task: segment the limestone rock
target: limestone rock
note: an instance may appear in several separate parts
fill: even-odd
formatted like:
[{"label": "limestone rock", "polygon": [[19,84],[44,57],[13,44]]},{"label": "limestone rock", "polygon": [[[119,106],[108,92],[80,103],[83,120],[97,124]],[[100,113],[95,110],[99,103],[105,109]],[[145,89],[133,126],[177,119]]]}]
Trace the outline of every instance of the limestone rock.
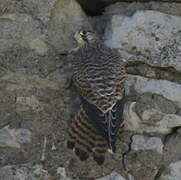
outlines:
[{"label": "limestone rock", "polygon": [[143,111],[142,117],[138,116],[138,114],[136,111],[136,106],[137,106],[136,102],[130,102],[125,105],[124,115],[125,123],[125,129],[133,131],[139,133],[144,133],[142,132],[150,133],[154,133],[165,134],[165,135],[169,133],[174,129],[172,128],[180,127],[181,125],[181,116],[174,114],[167,114],[157,110],[158,109],[150,109]]},{"label": "limestone rock", "polygon": [[137,102],[128,102],[125,107],[124,114],[126,125],[125,127],[126,129],[141,133],[145,132],[152,133],[156,133],[167,134],[171,132],[173,128],[181,126],[181,117],[178,113],[177,115],[175,110],[181,107],[181,93],[180,88],[181,90],[181,85],[176,83],[171,82],[166,80],[157,80],[143,77],[139,76],[129,75],[127,78],[126,87],[126,91],[127,95],[139,97],[140,100],[137,100]]},{"label": "limestone rock", "polygon": [[82,10],[79,4],[74,0],[57,0],[53,7],[49,23],[48,28],[49,39],[54,48],[60,53],[63,53],[68,51],[77,46],[76,45],[76,44],[73,37],[75,32],[79,30],[83,27],[91,29],[91,27],[85,14]]},{"label": "limestone rock", "polygon": [[48,52],[48,48],[45,42],[39,39],[35,39],[31,41],[30,44],[30,48],[36,51],[39,55],[43,55],[46,54],[47,50]]},{"label": "limestone rock", "polygon": [[47,1],[41,0],[30,0],[32,1],[27,0],[23,0],[23,4],[26,8],[26,10],[32,13],[35,18],[36,16],[36,18],[41,20],[42,22],[46,24],[49,20],[51,12],[51,10],[56,0],[45,0]]},{"label": "limestone rock", "polygon": [[157,137],[149,137],[142,135],[134,135],[132,138],[131,149],[136,151],[143,150],[151,150],[155,151],[154,150],[158,153],[162,154],[163,150],[163,144],[161,138]]},{"label": "limestone rock", "polygon": [[125,180],[125,178],[124,178],[119,174],[116,172],[112,172],[111,174],[101,178],[95,179],[98,180]]},{"label": "limestone rock", "polygon": [[[146,7],[145,8],[146,9],[151,8],[152,10],[159,11],[165,13],[174,15],[181,16],[180,7],[181,9],[181,4],[179,3],[172,3],[164,2],[166,3],[159,2],[155,2],[153,1],[148,3],[150,4]],[[146,6],[146,4],[144,5]]]},{"label": "limestone rock", "polygon": [[113,15],[110,23],[108,23],[105,34],[105,44],[112,48],[119,48],[122,55],[128,62],[133,61],[138,61],[146,63],[153,66],[171,67],[178,71],[181,71],[181,67],[180,63],[181,53],[180,49],[181,43],[181,35],[180,31],[181,27],[181,17],[169,15],[155,11],[137,11],[133,16],[129,17],[122,15]]},{"label": "limestone rock", "polygon": [[71,180],[71,178],[67,177],[65,169],[66,168],[60,167],[57,169],[57,173],[60,177],[60,180]]},{"label": "limestone rock", "polygon": [[3,1],[5,0],[0,0],[0,15],[4,14],[5,13],[16,13],[14,12],[18,13],[16,12],[24,13],[25,11],[23,7],[22,1],[16,1],[18,0],[11,1],[13,0],[9,0]]},{"label": "limestone rock", "polygon": [[25,97],[19,96],[21,97],[17,97],[16,101],[17,107],[17,111],[23,111],[30,110],[30,109],[34,111],[41,111],[43,110],[45,105],[43,104],[39,101],[37,99],[35,96]]},{"label": "limestone rock", "polygon": [[179,162],[172,163],[168,166],[166,170],[164,171],[159,179],[160,180],[180,180],[181,174],[181,161],[177,161]]},{"label": "limestone rock", "polygon": [[124,160],[127,171],[131,173],[131,174],[135,179],[136,180],[138,179],[139,180],[140,178],[144,180],[154,180],[156,175],[157,175],[160,165],[160,164],[162,161],[162,157],[160,154],[153,151],[138,151],[140,152],[135,151],[131,151],[125,155],[125,160]]},{"label": "limestone rock", "polygon": [[162,2],[151,1],[146,3],[139,2],[135,2],[131,3],[127,2],[118,2],[111,5],[105,8],[105,10],[104,15],[108,15],[123,14],[127,16],[132,16],[136,11],[141,10],[152,10],[157,11],[168,14],[173,15],[181,16],[180,7],[181,9],[181,4],[177,3],[170,3],[166,2],[162,3]]},{"label": "limestone rock", "polygon": [[131,131],[133,131],[137,132],[141,131],[141,120],[138,115],[135,111],[135,108],[136,102],[127,102],[124,107],[124,116],[125,124],[125,128]]},{"label": "limestone rock", "polygon": [[164,154],[163,159],[163,161],[165,165],[170,165],[168,164],[173,163],[179,161],[180,161],[181,157],[180,151],[181,145],[181,140],[180,142],[181,136],[181,134],[175,133],[170,135],[166,138],[165,143],[164,149],[163,156]]},{"label": "limestone rock", "polygon": [[7,126],[2,129],[0,129],[0,147],[7,147],[20,148],[20,145],[24,143],[30,143],[31,139],[31,132],[27,129],[20,128],[18,129],[11,129]]},{"label": "limestone rock", "polygon": [[[8,90],[12,91],[20,89],[25,89],[29,90],[33,88],[37,88],[39,89],[44,88],[48,88],[54,90],[60,90],[62,85],[62,87],[66,85],[64,84],[59,84],[54,81],[54,82],[49,80],[45,78],[42,78],[36,75],[30,76],[23,73],[18,73],[20,72],[14,73],[8,72],[4,74],[5,75],[1,77],[1,80],[5,82],[6,84],[6,85],[5,89]],[[35,102],[36,100],[29,100],[28,104],[29,103],[30,104],[32,103],[30,101],[34,101]],[[20,102],[21,101],[22,103],[22,99],[20,100],[21,99],[17,100]],[[15,83],[12,83],[13,82]],[[27,99],[26,100],[27,102]]]},{"label": "limestone rock", "polygon": [[140,94],[149,93],[160,95],[176,104],[179,107],[181,107],[181,93],[180,88],[181,90],[181,85],[176,83],[171,82],[166,80],[158,80],[147,78],[142,77],[140,76],[128,75],[126,85],[126,91],[127,95],[130,95],[136,93]]},{"label": "limestone rock", "polygon": [[34,165],[30,163],[29,164],[15,165],[11,165],[5,166],[1,168],[0,169],[0,179],[7,180],[26,180],[24,179],[31,180],[37,180],[42,178],[44,180],[50,180],[50,176],[48,175],[47,171],[43,170],[42,166],[40,165]]},{"label": "limestone rock", "polygon": [[11,49],[21,48],[25,48],[35,50],[36,53],[40,55],[44,55],[48,52],[48,48],[45,42],[45,37],[41,29],[41,24],[36,20],[35,20],[30,16],[26,14],[21,14],[15,13],[17,14],[5,14],[2,16],[0,16],[0,52],[3,52],[8,51]]}]

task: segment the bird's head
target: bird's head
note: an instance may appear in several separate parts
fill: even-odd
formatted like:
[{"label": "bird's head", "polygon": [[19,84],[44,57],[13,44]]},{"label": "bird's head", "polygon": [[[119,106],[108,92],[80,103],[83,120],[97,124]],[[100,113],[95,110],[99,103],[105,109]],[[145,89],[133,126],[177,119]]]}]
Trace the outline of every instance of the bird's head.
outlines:
[{"label": "bird's head", "polygon": [[75,40],[78,42],[79,46],[82,46],[86,44],[95,42],[95,41],[99,40],[99,38],[96,32],[83,30],[79,30],[81,31],[76,32],[74,36]]}]

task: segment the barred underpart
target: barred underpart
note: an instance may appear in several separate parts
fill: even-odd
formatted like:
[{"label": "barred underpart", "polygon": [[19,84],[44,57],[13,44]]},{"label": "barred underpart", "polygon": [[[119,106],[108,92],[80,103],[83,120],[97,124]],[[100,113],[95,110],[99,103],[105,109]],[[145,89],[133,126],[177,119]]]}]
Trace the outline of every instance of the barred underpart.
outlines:
[{"label": "barred underpart", "polygon": [[98,164],[102,164],[103,163],[105,158],[105,154],[107,150],[107,143],[104,138],[100,135],[99,131],[96,130],[93,125],[91,120],[88,117],[86,113],[83,108],[82,106],[79,112],[76,117],[75,121],[73,121],[68,133],[68,137],[67,146],[69,149],[73,149],[75,153],[79,158],[81,160],[85,160],[89,158],[91,155]]}]

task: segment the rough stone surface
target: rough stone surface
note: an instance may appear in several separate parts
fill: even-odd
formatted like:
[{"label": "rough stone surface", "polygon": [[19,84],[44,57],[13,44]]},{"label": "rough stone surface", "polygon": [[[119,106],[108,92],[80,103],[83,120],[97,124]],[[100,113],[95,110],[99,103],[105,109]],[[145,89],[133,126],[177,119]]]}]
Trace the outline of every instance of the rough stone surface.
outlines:
[{"label": "rough stone surface", "polygon": [[180,108],[181,103],[180,98],[180,92],[181,86],[179,84],[164,80],[158,80],[137,76],[129,75],[127,78],[126,87],[126,91],[127,95],[137,97],[135,102],[128,102],[125,107],[124,115],[126,122],[125,128],[136,132],[143,133],[143,132],[167,134],[171,132],[175,128],[181,126],[181,118],[180,114],[177,114],[177,109]]},{"label": "rough stone surface", "polygon": [[91,27],[85,14],[82,10],[79,4],[74,0],[57,0],[53,7],[48,27],[49,33],[49,39],[51,43],[58,52],[61,53],[67,52],[76,46],[76,44],[73,37],[75,32],[79,30],[83,27],[91,29]]},{"label": "rough stone surface", "polygon": [[108,23],[105,34],[105,44],[112,48],[119,48],[124,58],[128,61],[138,61],[146,63],[153,66],[171,67],[178,71],[181,71],[180,60],[181,56],[180,49],[181,35],[180,31],[181,27],[181,17],[169,15],[162,13],[154,11],[137,11],[132,17],[128,17],[123,15],[113,15],[110,23]]},{"label": "rough stone surface", "polygon": [[124,162],[126,169],[135,179],[136,180],[141,178],[143,180],[154,180],[157,174],[160,167],[160,165],[162,161],[162,156],[160,156],[160,154],[156,152],[147,150],[148,151],[138,151],[140,152],[131,151],[126,154],[124,160]]},{"label": "rough stone surface", "polygon": [[124,178],[119,174],[116,172],[112,172],[111,174],[101,178],[95,179],[98,180],[125,180],[125,178]]},{"label": "rough stone surface", "polygon": [[168,167],[163,173],[159,179],[160,180],[180,180],[181,174],[181,161],[177,161],[179,162],[171,163]]},{"label": "rough stone surface", "polygon": [[[98,179],[104,179],[153,180],[161,178],[172,178],[179,177],[181,140],[181,96],[180,91],[181,87],[180,58],[180,4],[155,2],[143,3],[119,3],[107,7],[102,16],[88,17],[75,0],[19,0],[0,0],[0,168],[0,179],[7,180],[41,180]],[[106,30],[105,36],[110,38],[112,45],[116,40],[110,36],[117,29],[117,37],[122,41],[130,37],[128,44],[117,43],[126,61],[126,66],[128,75],[126,85],[126,105],[124,110],[125,126],[120,129],[116,145],[118,151],[114,154],[107,153],[105,163],[99,167],[92,158],[84,162],[80,162],[73,152],[67,150],[66,145],[67,129],[79,108],[80,100],[74,87],[70,85],[72,56],[69,52],[76,44],[73,39],[73,33],[83,26],[92,29],[92,25],[102,36]],[[89,0],[93,5],[99,8],[95,1]],[[100,0],[99,2],[110,3],[108,1]],[[90,19],[93,25],[88,24]],[[143,49],[147,47],[148,51]]]},{"label": "rough stone surface", "polygon": [[181,85],[176,83],[171,82],[166,80],[158,80],[147,78],[142,77],[140,76],[136,76],[130,75],[127,77],[126,90],[127,95],[131,95],[132,92],[140,94],[149,93],[160,95],[176,104],[179,107],[181,107],[181,93],[180,88],[181,90]]},{"label": "rough stone surface", "polygon": [[15,1],[7,0],[5,1],[1,0],[0,3],[0,15],[4,14],[5,13],[12,13],[19,12],[24,13],[25,11],[25,9],[23,7],[22,1],[14,0]]},{"label": "rough stone surface", "polygon": [[2,129],[0,129],[0,147],[9,147],[20,148],[20,145],[24,143],[30,143],[31,139],[31,132],[27,129],[19,128],[21,129],[9,129],[9,127],[7,126]]},{"label": "rough stone surface", "polygon": [[151,150],[155,151],[154,150],[161,154],[162,154],[163,150],[163,145],[162,140],[158,137],[149,137],[142,135],[134,135],[132,138],[131,149],[136,151],[143,150]]},{"label": "rough stone surface", "polygon": [[181,157],[180,150],[181,146],[180,137],[181,139],[181,134],[177,133],[175,133],[170,135],[166,138],[165,142],[164,151],[164,156],[163,160],[164,160],[166,166],[170,164],[171,163],[173,163],[179,161]]},{"label": "rough stone surface", "polygon": [[167,14],[176,15],[180,16],[181,14],[180,10],[181,6],[181,4],[177,3],[169,3],[165,2],[165,3],[153,1],[145,3],[137,2],[130,3],[122,2],[118,2],[111,5],[105,8],[105,10],[104,15],[108,15],[121,14],[129,16],[133,15],[136,11],[141,10],[152,10],[162,12]]},{"label": "rough stone surface", "polygon": [[29,1],[27,0],[23,0],[23,4],[28,12],[32,13],[32,14],[35,18],[39,19],[44,23],[46,24],[49,20],[51,13],[51,11],[56,0],[46,0],[48,1],[40,0],[33,0]]},{"label": "rough stone surface", "polygon": [[67,177],[65,168],[59,167],[57,170],[57,174],[60,175],[60,180],[71,180],[71,178]]},{"label": "rough stone surface", "polygon": [[26,180],[39,180],[37,179],[49,180],[49,176],[47,172],[48,171],[43,170],[42,166],[40,165],[34,165],[30,163],[29,164],[17,165],[7,166],[3,166],[5,167],[0,168],[0,179],[7,180]]},{"label": "rough stone surface", "polygon": [[165,135],[171,133],[173,129],[181,126],[181,116],[173,114],[166,114],[156,109],[148,109],[140,113],[136,110],[141,105],[135,102],[128,102],[125,106],[124,116],[125,120],[125,129],[133,131],[139,133],[157,133]]},{"label": "rough stone surface", "polygon": [[0,52],[9,51],[10,49],[21,48],[28,48],[33,50],[40,55],[45,55],[48,50],[48,48],[45,41],[45,37],[41,29],[41,24],[36,20],[35,20],[30,16],[26,14],[21,14],[18,13],[14,14],[5,14],[0,17]]}]

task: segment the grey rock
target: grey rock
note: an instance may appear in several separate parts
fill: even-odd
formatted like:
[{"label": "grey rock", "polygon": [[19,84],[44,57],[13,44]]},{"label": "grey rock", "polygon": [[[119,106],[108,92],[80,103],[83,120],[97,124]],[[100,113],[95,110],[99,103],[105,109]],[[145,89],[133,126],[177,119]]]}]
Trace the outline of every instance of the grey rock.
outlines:
[{"label": "grey rock", "polygon": [[137,94],[150,93],[160,95],[176,104],[179,107],[181,107],[181,93],[180,88],[181,90],[181,85],[176,83],[171,82],[166,80],[158,80],[147,78],[142,77],[140,76],[128,75],[126,85],[126,91],[127,95],[131,95],[132,92],[139,93]]},{"label": "grey rock", "polygon": [[61,167],[57,168],[57,173],[60,177],[60,180],[71,180],[71,178],[67,177],[65,168]]},{"label": "grey rock", "polygon": [[5,13],[16,13],[14,12],[18,13],[16,12],[24,13],[25,11],[25,9],[23,7],[22,1],[14,0],[15,1],[7,0],[6,1],[0,0],[0,15],[4,14]]},{"label": "grey rock", "polygon": [[[158,95],[150,93],[145,93],[141,95],[143,96],[135,96],[137,97],[137,101],[136,110],[138,112],[139,116],[143,118],[146,121],[150,119],[151,118],[156,120],[157,118],[159,119],[161,118],[161,114],[159,112],[162,112],[166,114],[176,114],[177,112],[178,107],[171,101],[160,95]],[[145,113],[144,115],[144,111],[147,112],[152,112],[153,110],[153,113],[149,114],[150,113]],[[154,112],[154,110],[157,110],[158,112],[158,113]],[[155,116],[151,116],[151,114],[152,114]]]},{"label": "grey rock", "polygon": [[[31,76],[24,73],[15,72],[15,73],[10,72],[6,72],[0,79],[6,83],[5,89],[8,90],[12,91],[17,90],[24,89],[29,90],[35,88],[46,88],[54,90],[59,90],[65,86],[65,84],[60,84],[49,80],[45,78],[42,78],[36,75],[33,75]],[[31,101],[37,101],[37,100],[31,98],[28,100],[28,99],[24,100],[26,103],[31,104],[30,100]],[[24,99],[20,98],[17,101],[17,103],[23,103],[23,100]],[[37,105],[38,102],[36,102]],[[28,102],[26,101],[30,101]]]},{"label": "grey rock", "polygon": [[48,175],[47,171],[43,170],[43,169],[41,165],[34,165],[30,163],[29,164],[11,165],[5,166],[1,168],[0,169],[0,179],[5,180],[37,180],[41,179],[46,180],[50,180],[50,176]]},{"label": "grey rock", "polygon": [[[111,19],[113,15],[119,15],[128,16],[132,16],[136,11],[145,10],[152,10],[157,11],[168,14],[172,15],[176,15],[181,16],[180,7],[181,9],[181,4],[177,3],[171,3],[163,2],[165,3],[152,1],[147,3],[135,2],[132,3],[128,2],[118,2],[105,7],[104,12],[102,16],[95,16],[91,17],[91,22],[93,22],[93,26],[102,36],[104,32],[106,25]],[[85,0],[84,3],[82,2],[83,5],[85,3]],[[87,9],[89,9],[88,6]],[[78,0],[80,1],[82,0]]]},{"label": "grey rock", "polygon": [[128,174],[128,180],[135,180],[135,178],[130,174]]},{"label": "grey rock", "polygon": [[163,2],[165,3],[152,1],[150,2],[145,3],[137,2],[130,3],[126,2],[118,2],[107,7],[105,9],[104,15],[108,15],[123,14],[129,16],[130,16],[136,12],[136,11],[141,10],[152,10],[173,15],[177,15],[180,16],[181,14],[180,10],[181,6],[179,3],[171,3]]},{"label": "grey rock", "polygon": [[177,128],[177,133],[181,134],[181,128],[179,128],[178,130]]},{"label": "grey rock", "polygon": [[125,178],[124,178],[119,174],[116,172],[112,172],[111,174],[101,178],[95,179],[98,180],[125,180]]},{"label": "grey rock", "polygon": [[46,54],[48,50],[48,48],[45,42],[38,38],[33,40],[32,40],[29,45],[31,49],[36,51],[38,53],[36,54],[42,55],[42,56]]},{"label": "grey rock", "polygon": [[104,16],[109,16],[118,15],[118,14],[130,16],[131,15],[137,11],[140,10],[144,10],[144,4],[139,2],[134,3],[133,1],[133,3],[123,2],[119,2],[115,3],[105,8]]},{"label": "grey rock", "polygon": [[132,176],[133,176],[135,180],[140,179],[140,178],[144,180],[154,180],[158,172],[160,165],[160,164],[162,161],[162,157],[159,153],[152,151],[142,151],[136,152],[138,151],[129,151],[125,156],[124,162],[126,167],[127,172],[130,172]]},{"label": "grey rock", "polygon": [[31,109],[35,111],[41,111],[45,108],[43,106],[45,105],[43,104],[39,101],[37,99],[35,96],[27,97],[19,96],[21,97],[17,97],[16,102],[17,106],[17,110],[20,111],[25,111]]},{"label": "grey rock", "polygon": [[142,131],[141,128],[141,120],[138,115],[135,111],[135,108],[136,102],[127,102],[124,107],[124,113],[125,127],[126,129],[132,131],[137,132]]},{"label": "grey rock", "polygon": [[88,19],[78,3],[74,0],[57,0],[52,10],[52,11],[48,27],[48,31],[49,37],[50,42],[56,50],[60,53],[64,53],[72,49],[77,46],[75,42],[73,37],[75,32],[79,30],[83,27],[91,29],[91,25],[89,24]]},{"label": "grey rock", "polygon": [[44,55],[47,53],[48,49],[45,39],[44,33],[42,33],[41,26],[41,25],[38,21],[33,19],[30,15],[25,14],[21,14],[15,13],[17,14],[5,14],[2,16],[0,16],[0,52],[3,52],[11,50],[9,49],[21,48],[25,48],[33,50],[38,54],[40,55]]},{"label": "grey rock", "polygon": [[124,115],[126,122],[126,129],[141,133],[143,132],[167,134],[171,132],[173,128],[181,126],[181,116],[176,113],[176,109],[180,108],[181,104],[180,97],[180,92],[181,86],[179,84],[164,80],[158,80],[137,76],[129,75],[127,78],[126,87],[126,91],[127,95],[132,96],[137,96],[141,100],[137,100],[137,102],[128,102],[125,107]]},{"label": "grey rock", "polygon": [[181,174],[181,161],[177,161],[179,162],[172,163],[168,166],[166,170],[164,171],[159,179],[160,180],[180,180]]},{"label": "grey rock", "polygon": [[52,9],[54,4],[56,0],[46,0],[48,1],[40,0],[30,0],[32,1],[27,0],[23,0],[23,4],[26,8],[26,10],[32,13],[36,18],[41,20],[42,22],[46,24],[49,20],[51,12],[51,8]]},{"label": "grey rock", "polygon": [[158,11],[169,14],[174,15],[181,16],[180,7],[181,9],[181,4],[179,3],[170,3],[164,2],[166,3],[159,2],[155,2],[153,1],[148,3],[150,4],[146,6],[145,4],[145,9],[151,9],[157,11]]},{"label": "grey rock", "polygon": [[125,129],[133,131],[139,133],[144,133],[142,132],[151,133],[157,133],[165,135],[172,132],[173,128],[180,127],[181,125],[181,116],[174,114],[167,114],[160,111],[156,109],[149,109],[142,112],[141,117],[140,117],[136,111],[136,106],[137,106],[136,102],[127,102],[125,106],[124,113],[125,125]]},{"label": "grey rock", "polygon": [[153,66],[171,67],[178,71],[181,71],[181,67],[180,63],[181,53],[180,49],[181,35],[180,31],[181,27],[181,17],[169,15],[155,11],[137,11],[132,17],[128,17],[123,15],[113,15],[111,20],[108,24],[106,29],[105,36],[104,35],[106,45],[112,48],[118,48],[122,54],[124,58],[128,63],[131,61],[138,61],[146,63]]},{"label": "grey rock", "polygon": [[177,133],[174,133],[170,135],[165,139],[164,151],[163,153],[164,157],[163,155],[163,161],[165,165],[166,166],[167,166],[171,163],[173,163],[179,161],[180,161],[181,157],[180,151],[181,145],[181,134]]},{"label": "grey rock", "polygon": [[143,135],[134,135],[132,138],[131,149],[136,151],[143,150],[152,150],[157,152],[158,153],[162,154],[163,150],[163,146],[164,146],[162,142],[161,138],[157,137],[150,137]]},{"label": "grey rock", "polygon": [[30,143],[31,139],[31,132],[27,129],[20,128],[18,129],[11,129],[7,126],[2,129],[0,129],[0,147],[5,147],[20,148],[20,145],[26,143]]}]

